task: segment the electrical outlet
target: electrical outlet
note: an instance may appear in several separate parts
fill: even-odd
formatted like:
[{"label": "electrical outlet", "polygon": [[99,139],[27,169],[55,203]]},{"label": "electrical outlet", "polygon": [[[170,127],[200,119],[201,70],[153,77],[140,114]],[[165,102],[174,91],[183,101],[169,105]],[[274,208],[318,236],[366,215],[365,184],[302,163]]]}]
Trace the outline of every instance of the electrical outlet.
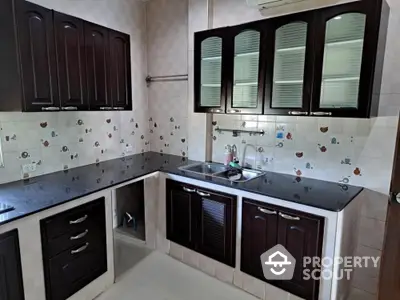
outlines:
[{"label": "electrical outlet", "polygon": [[128,147],[127,145],[125,149],[126,153],[132,153],[133,151],[133,146],[132,145],[128,145]]},{"label": "electrical outlet", "polygon": [[22,166],[22,169],[23,173],[31,173],[36,171],[36,163],[32,163],[30,164],[26,164]]}]

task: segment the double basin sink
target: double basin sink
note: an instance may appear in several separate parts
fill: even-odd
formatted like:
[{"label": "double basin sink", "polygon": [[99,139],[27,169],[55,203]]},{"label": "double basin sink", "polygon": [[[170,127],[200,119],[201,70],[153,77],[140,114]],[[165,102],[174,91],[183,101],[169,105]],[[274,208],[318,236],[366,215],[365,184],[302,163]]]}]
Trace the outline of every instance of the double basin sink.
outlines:
[{"label": "double basin sink", "polygon": [[262,176],[266,173],[261,171],[250,169],[245,169],[247,168],[242,169],[242,175],[241,179],[237,180],[229,180],[228,175],[229,167],[221,164],[215,163],[200,163],[181,167],[178,169],[188,172],[199,174],[215,177],[227,180],[234,182],[247,182]]}]

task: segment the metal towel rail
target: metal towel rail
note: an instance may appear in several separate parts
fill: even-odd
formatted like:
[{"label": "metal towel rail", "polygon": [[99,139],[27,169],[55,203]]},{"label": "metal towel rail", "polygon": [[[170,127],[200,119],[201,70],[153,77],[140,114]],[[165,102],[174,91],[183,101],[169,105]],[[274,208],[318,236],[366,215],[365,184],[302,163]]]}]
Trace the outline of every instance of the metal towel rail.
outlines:
[{"label": "metal towel rail", "polygon": [[188,74],[182,74],[178,75],[174,75],[156,76],[150,76],[150,75],[146,77],[147,86],[149,86],[151,83],[152,82],[173,81],[187,81],[188,79]]}]

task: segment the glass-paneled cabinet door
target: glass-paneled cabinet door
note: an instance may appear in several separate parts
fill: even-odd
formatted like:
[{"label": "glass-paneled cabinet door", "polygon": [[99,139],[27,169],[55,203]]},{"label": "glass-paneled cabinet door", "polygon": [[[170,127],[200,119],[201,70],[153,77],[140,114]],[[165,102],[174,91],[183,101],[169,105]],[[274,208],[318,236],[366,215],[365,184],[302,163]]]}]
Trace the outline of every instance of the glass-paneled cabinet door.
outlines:
[{"label": "glass-paneled cabinet door", "polygon": [[309,114],[312,80],[312,36],[310,33],[313,27],[313,14],[307,13],[302,13],[273,19],[271,28],[273,29],[272,36],[272,42],[268,47],[268,56],[273,63],[267,65],[267,70],[265,96],[265,114],[296,115],[300,116]]},{"label": "glass-paneled cabinet door", "polygon": [[[368,102],[367,95],[363,101],[362,83],[368,81],[368,74],[362,70],[363,66],[365,32],[367,15],[363,10],[362,0],[360,3],[354,3],[330,8],[321,13],[318,27],[320,31],[316,35],[316,62],[315,89],[311,111],[311,115],[324,116],[361,117],[366,114]],[[364,89],[369,89],[365,85]]]},{"label": "glass-paneled cabinet door", "polygon": [[218,29],[204,32],[199,32],[195,34],[194,71],[194,82],[195,112],[225,113],[226,96],[225,92],[226,90],[224,78],[225,72],[223,66],[225,58],[225,37],[226,31]]},{"label": "glass-paneled cabinet door", "polygon": [[227,113],[235,114],[261,114],[263,109],[263,102],[262,81],[260,70],[262,66],[261,59],[261,41],[264,34],[258,27],[258,23],[236,27],[230,38],[230,44],[233,49],[229,54],[228,63],[230,67],[229,76],[227,84]]}]

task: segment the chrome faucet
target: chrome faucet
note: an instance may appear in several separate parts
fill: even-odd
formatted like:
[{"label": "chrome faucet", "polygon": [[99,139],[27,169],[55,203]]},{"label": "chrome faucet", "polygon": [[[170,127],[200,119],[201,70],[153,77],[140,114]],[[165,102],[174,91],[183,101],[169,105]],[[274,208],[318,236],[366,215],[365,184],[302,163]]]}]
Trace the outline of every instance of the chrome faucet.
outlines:
[{"label": "chrome faucet", "polygon": [[253,148],[255,152],[254,161],[254,166],[256,165],[256,161],[257,151],[256,147],[252,144],[246,144],[244,148],[242,158],[242,162],[241,160],[242,167],[247,168],[253,168],[253,165],[249,164],[245,162],[246,156],[246,151],[248,147],[249,147]]}]

